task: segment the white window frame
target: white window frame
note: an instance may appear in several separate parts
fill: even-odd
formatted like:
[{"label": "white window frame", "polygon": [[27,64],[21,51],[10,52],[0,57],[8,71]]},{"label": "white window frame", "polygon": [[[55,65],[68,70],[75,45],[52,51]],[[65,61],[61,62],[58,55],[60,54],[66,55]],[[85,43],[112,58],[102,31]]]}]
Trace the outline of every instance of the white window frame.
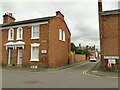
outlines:
[{"label": "white window frame", "polygon": [[[40,25],[33,25],[31,31],[32,29],[31,33],[32,31],[31,35],[31,39],[39,39],[40,35]],[[39,34],[38,37],[33,37],[33,28],[34,26],[38,26],[39,30]]]},{"label": "white window frame", "polygon": [[[8,32],[8,41],[13,40],[14,40],[14,29],[12,28],[10,28]],[[11,37],[10,33],[11,35],[11,30],[12,32],[12,39]]]},{"label": "white window frame", "polygon": [[66,37],[65,32],[65,31],[63,31],[63,41],[65,41],[65,35]]},{"label": "white window frame", "polygon": [[[21,27],[20,26],[17,30],[17,40],[23,40],[23,28]],[[20,33],[19,32],[20,28],[21,30],[21,39],[19,36]]]},{"label": "white window frame", "polygon": [[31,57],[30,61],[39,61],[39,50],[38,51],[38,59],[33,59],[33,55],[32,57],[33,54],[32,51],[33,53],[32,49],[33,51],[33,47],[38,47],[38,49],[39,49],[39,45],[41,44],[34,43],[36,44],[31,44]]},{"label": "white window frame", "polygon": [[63,41],[62,40],[62,29],[59,29],[59,40]]}]

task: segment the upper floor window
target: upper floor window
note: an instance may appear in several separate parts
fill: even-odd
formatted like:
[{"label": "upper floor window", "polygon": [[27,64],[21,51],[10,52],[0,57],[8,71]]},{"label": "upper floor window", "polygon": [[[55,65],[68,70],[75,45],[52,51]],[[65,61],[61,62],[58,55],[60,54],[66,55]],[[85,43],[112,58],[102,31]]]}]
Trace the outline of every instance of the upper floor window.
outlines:
[{"label": "upper floor window", "polygon": [[59,29],[59,40],[62,40],[62,31],[63,30]]},{"label": "upper floor window", "polygon": [[62,31],[60,28],[59,31],[59,40],[64,41],[65,41],[65,31]]},{"label": "upper floor window", "polygon": [[65,31],[63,31],[63,41],[65,41]]},{"label": "upper floor window", "polygon": [[39,25],[35,25],[33,26],[32,27],[32,39],[39,39]]},{"label": "upper floor window", "polygon": [[14,29],[10,28],[8,32],[8,40],[14,40]]},{"label": "upper floor window", "polygon": [[17,40],[21,40],[23,36],[23,30],[20,26],[17,30]]}]

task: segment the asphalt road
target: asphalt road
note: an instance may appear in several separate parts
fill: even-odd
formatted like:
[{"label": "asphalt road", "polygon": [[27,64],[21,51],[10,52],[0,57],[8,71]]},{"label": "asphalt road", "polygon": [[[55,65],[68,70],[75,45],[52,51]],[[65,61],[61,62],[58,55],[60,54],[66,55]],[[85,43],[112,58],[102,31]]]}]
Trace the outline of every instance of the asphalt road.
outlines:
[{"label": "asphalt road", "polygon": [[76,66],[60,70],[56,71],[51,71],[39,72],[21,71],[17,71],[3,70],[2,73],[2,87],[5,88],[118,88],[118,79],[116,78],[101,77],[90,75],[88,75],[84,74],[84,71],[90,68],[96,64],[97,63],[91,62],[82,62],[81,64]]}]

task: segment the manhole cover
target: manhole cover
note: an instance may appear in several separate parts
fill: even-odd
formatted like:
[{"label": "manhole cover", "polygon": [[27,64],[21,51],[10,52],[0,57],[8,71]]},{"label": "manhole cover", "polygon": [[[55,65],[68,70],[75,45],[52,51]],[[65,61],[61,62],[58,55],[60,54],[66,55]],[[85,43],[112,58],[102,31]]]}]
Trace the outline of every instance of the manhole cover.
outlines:
[{"label": "manhole cover", "polygon": [[28,81],[24,81],[24,83],[31,84],[35,84],[40,82],[38,81],[30,80]]}]

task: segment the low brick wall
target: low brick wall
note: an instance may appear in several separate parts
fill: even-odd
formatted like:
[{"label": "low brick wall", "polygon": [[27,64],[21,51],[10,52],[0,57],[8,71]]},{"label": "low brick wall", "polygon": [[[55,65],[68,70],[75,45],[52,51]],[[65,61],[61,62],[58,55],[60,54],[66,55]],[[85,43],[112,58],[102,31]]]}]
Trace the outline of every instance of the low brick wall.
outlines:
[{"label": "low brick wall", "polygon": [[77,62],[81,61],[85,61],[86,59],[85,55],[75,54],[75,60],[73,61]]}]

